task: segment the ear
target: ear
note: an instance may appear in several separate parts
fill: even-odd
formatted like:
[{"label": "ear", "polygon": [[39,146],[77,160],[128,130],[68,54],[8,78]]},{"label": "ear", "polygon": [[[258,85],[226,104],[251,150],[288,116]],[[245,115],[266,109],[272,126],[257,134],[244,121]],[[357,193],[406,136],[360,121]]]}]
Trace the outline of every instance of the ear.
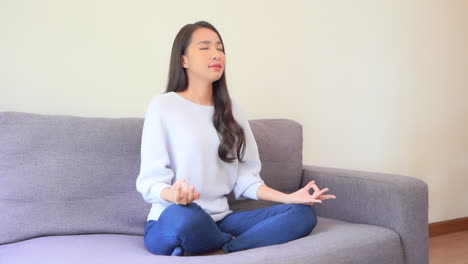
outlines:
[{"label": "ear", "polygon": [[181,63],[183,68],[188,68],[189,64],[188,63],[188,59],[185,55],[181,55]]}]

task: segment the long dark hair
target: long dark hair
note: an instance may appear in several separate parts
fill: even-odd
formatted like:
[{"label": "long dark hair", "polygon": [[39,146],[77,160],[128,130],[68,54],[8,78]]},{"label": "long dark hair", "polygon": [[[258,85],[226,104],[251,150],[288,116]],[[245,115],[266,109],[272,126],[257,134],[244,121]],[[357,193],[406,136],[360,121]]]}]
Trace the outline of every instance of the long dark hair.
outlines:
[{"label": "long dark hair", "polygon": [[[241,162],[245,152],[245,137],[243,128],[237,123],[233,116],[231,100],[228,91],[226,81],[226,73],[224,68],[223,73],[219,80],[213,82],[213,95],[214,107],[213,124],[217,131],[221,141],[220,145],[218,149],[218,154],[221,160],[231,163],[237,159]],[[222,39],[219,33],[215,27],[206,21],[200,21],[193,24],[188,24],[181,28],[174,40],[171,54],[168,81],[166,92],[177,92],[186,90],[188,85],[188,78],[186,72],[181,63],[181,56],[185,53],[187,48],[191,41],[192,32],[200,28],[207,28],[213,30],[218,35],[225,53],[225,47]],[[236,156],[228,157],[232,153]]]}]

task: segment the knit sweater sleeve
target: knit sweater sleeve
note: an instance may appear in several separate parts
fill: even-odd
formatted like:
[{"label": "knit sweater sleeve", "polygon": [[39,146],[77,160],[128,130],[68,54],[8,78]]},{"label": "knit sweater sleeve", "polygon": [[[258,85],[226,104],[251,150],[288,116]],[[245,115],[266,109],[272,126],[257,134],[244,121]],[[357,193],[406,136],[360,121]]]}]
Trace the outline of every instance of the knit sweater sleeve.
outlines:
[{"label": "knit sweater sleeve", "polygon": [[234,101],[233,103],[233,107],[236,114],[235,116],[236,120],[241,126],[243,128],[246,142],[245,150],[245,154],[243,158],[244,163],[238,162],[238,173],[236,182],[233,190],[236,199],[241,200],[248,198],[258,200],[257,193],[257,189],[262,185],[266,183],[260,178],[261,164],[258,148],[246,115],[242,107]]},{"label": "knit sweater sleeve", "polygon": [[164,123],[162,121],[161,116],[161,112],[156,101],[153,99],[149,103],[145,117],[142,133],[141,144],[141,157],[140,172],[136,181],[136,187],[138,191],[142,195],[144,200],[149,203],[156,203],[171,204],[160,196],[162,190],[167,187],[171,187],[171,181],[174,177],[174,173],[170,166],[170,161],[167,148],[166,147]]}]

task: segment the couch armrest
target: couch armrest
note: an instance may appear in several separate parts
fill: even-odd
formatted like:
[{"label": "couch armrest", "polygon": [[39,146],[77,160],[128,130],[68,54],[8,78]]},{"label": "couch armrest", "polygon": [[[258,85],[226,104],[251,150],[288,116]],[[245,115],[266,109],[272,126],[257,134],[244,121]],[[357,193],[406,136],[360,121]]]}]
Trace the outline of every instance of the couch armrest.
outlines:
[{"label": "couch armrest", "polygon": [[398,233],[401,239],[406,264],[428,264],[428,187],[425,182],[417,178],[407,176],[351,170],[304,165],[303,170],[301,188],[311,180],[315,180],[317,185],[321,188],[329,187],[328,193],[336,195],[336,199],[329,199],[320,204],[313,205],[319,216],[350,222],[374,225],[388,228]]}]

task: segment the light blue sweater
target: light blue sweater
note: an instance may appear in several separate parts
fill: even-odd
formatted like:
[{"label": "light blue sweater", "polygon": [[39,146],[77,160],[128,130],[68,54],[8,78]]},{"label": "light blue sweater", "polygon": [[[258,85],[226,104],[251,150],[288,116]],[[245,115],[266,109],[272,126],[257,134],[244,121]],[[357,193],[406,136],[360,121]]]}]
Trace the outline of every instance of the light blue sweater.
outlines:
[{"label": "light blue sweater", "polygon": [[204,106],[190,101],[174,92],[170,92],[154,96],[149,103],[145,117],[142,134],[141,149],[141,161],[140,172],[136,181],[136,188],[145,201],[153,204],[146,220],[157,220],[164,209],[172,204],[161,197],[161,192],[164,188],[169,187],[177,180],[184,179],[201,194],[200,199],[193,201],[202,207],[215,221],[219,221],[231,212],[226,195],[233,191],[236,199],[242,199],[249,198],[258,200],[256,194],[258,187],[264,183],[259,174],[261,167],[261,163],[256,142],[243,109],[236,101],[232,98],[232,109],[235,120],[243,127],[246,139],[246,146],[244,159],[245,163],[241,163],[237,160],[232,163],[228,163],[221,160],[218,155],[218,148],[220,144],[220,139],[212,121],[215,106]]}]

